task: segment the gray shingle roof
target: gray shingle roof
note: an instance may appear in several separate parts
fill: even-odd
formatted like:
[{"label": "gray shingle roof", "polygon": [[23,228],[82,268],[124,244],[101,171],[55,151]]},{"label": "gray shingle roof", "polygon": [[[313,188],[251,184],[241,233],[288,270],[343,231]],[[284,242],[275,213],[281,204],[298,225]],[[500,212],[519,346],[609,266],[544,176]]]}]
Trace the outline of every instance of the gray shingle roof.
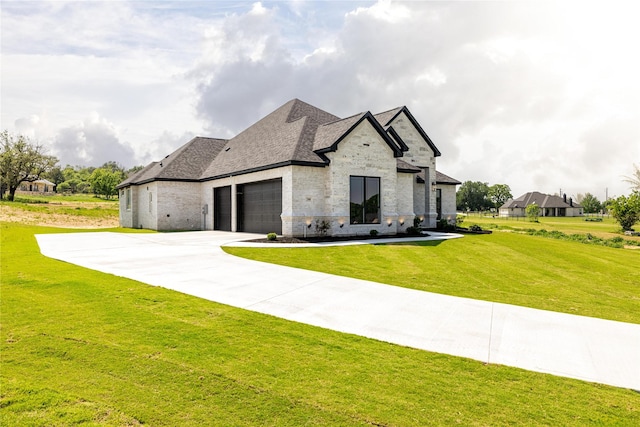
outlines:
[{"label": "gray shingle roof", "polygon": [[388,126],[389,122],[399,114],[404,108],[405,107],[398,107],[381,113],[379,113],[374,115],[374,116],[385,130]]},{"label": "gray shingle roof", "polygon": [[444,184],[459,185],[462,183],[461,182],[438,171],[436,171],[436,183],[439,184]]},{"label": "gray shingle roof", "polygon": [[[447,185],[459,185],[462,183],[461,182],[442,173],[436,170],[436,184]],[[424,179],[425,175],[424,171],[421,170],[421,172],[417,174],[418,182],[420,182],[424,183]]]},{"label": "gray shingle roof", "polygon": [[[119,184],[117,188],[159,180],[203,181],[292,164],[298,164],[312,166],[323,166],[328,164],[323,152],[335,150],[337,145],[349,130],[363,120],[369,120],[394,152],[395,157],[400,157],[407,148],[397,134],[386,125],[403,110],[411,120],[415,121],[404,106],[375,115],[365,112],[343,119],[297,99],[293,99],[260,120],[229,140],[199,137],[195,138],[159,162],[152,163],[136,174]],[[424,135],[436,154],[440,154],[425,134]],[[407,171],[411,168],[398,167]],[[416,122],[419,131],[424,133]]]},{"label": "gray shingle roof", "polygon": [[419,168],[398,158],[396,160],[397,170],[398,172],[413,173],[419,174],[419,173],[423,170]]},{"label": "gray shingle roof", "polygon": [[324,165],[325,161],[317,154],[312,151],[314,137],[319,124],[337,120],[338,117],[298,100],[294,99],[276,110],[228,141],[223,150],[210,164],[200,177],[204,180],[262,169],[270,166],[295,163]]},{"label": "gray shingle roof", "polygon": [[118,189],[130,184],[140,184],[157,180],[189,181],[193,181],[198,179],[200,175],[211,162],[211,158],[216,156],[224,146],[227,140],[212,138],[200,137],[196,137],[160,161],[152,163],[140,171],[118,185]]},{"label": "gray shingle roof", "polygon": [[529,205],[534,203],[543,208],[557,208],[582,207],[577,203],[572,201],[573,205],[572,207],[568,201],[565,202],[563,197],[545,194],[538,192],[529,192],[519,197],[508,201],[499,208],[524,208]]}]

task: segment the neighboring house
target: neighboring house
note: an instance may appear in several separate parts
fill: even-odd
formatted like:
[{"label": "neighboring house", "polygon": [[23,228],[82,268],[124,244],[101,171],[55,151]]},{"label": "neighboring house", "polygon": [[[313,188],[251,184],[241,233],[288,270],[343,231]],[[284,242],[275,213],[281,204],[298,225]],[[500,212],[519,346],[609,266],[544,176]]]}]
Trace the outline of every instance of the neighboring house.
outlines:
[{"label": "neighboring house", "polygon": [[571,197],[567,200],[566,194],[562,197],[553,195],[549,195],[538,192],[529,192],[516,199],[510,200],[500,207],[499,214],[502,217],[522,217],[526,216],[526,206],[536,203],[540,209],[540,216],[547,217],[574,217],[583,215],[583,207],[573,201]]},{"label": "neighboring house", "polygon": [[328,235],[367,235],[374,229],[380,234],[404,232],[416,216],[421,217],[423,227],[434,228],[438,214],[455,217],[455,187],[459,182],[435,171],[436,159],[441,154],[407,108],[401,107],[378,114],[366,112],[342,119],[294,98],[230,140],[196,137],[159,162],[153,162],[117,186],[120,196],[120,224],[125,227],[165,230],[220,230],[264,233],[273,232],[287,236],[316,235],[316,224],[329,224]]},{"label": "neighboring house", "polygon": [[29,182],[22,182],[16,192],[16,193],[20,194],[54,194],[55,188],[55,184],[45,179],[40,179],[35,181]]}]

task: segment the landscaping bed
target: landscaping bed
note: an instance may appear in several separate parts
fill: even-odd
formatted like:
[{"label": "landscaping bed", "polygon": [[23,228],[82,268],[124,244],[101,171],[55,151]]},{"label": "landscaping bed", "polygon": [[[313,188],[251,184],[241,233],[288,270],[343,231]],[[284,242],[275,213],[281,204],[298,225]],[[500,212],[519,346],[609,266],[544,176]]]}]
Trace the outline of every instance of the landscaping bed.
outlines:
[{"label": "landscaping bed", "polygon": [[275,239],[271,239],[265,238],[249,240],[249,242],[264,243],[272,243],[277,244],[282,243],[293,244],[298,243],[302,244],[307,243],[342,242],[351,241],[374,240],[397,238],[405,238],[428,237],[430,234],[424,233],[419,235],[403,233],[397,233],[399,234],[387,235],[368,235],[346,236],[321,236],[299,237],[284,237],[280,236]]}]

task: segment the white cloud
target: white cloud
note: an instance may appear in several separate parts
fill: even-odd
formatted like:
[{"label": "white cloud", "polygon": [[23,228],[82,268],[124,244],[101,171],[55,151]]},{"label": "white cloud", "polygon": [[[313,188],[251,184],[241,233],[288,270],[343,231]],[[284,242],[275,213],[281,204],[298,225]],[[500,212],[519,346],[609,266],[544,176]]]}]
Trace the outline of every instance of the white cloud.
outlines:
[{"label": "white cloud", "polygon": [[195,134],[229,138],[291,98],[297,97],[343,117],[364,110],[380,111],[407,104],[440,149],[439,169],[459,179],[509,184],[516,194],[534,190],[554,192],[561,186],[570,194],[593,192],[608,186],[612,195],[628,191],[620,176],[629,173],[632,163],[640,163],[639,131],[640,63],[635,46],[640,36],[640,7],[634,2],[613,1],[555,2],[269,2],[180,3],[146,2],[24,2],[26,6],[3,5],[2,48],[2,126],[29,130],[40,139],[75,141],[67,134],[93,110],[114,126],[111,134],[121,146],[133,148],[136,160],[166,154]]},{"label": "white cloud", "polygon": [[101,117],[97,113],[93,113],[81,122],[71,126],[60,129],[52,144],[53,152],[60,160],[61,164],[99,166],[109,161],[114,161],[129,168],[135,164],[133,148],[119,140],[117,127],[112,123]]}]

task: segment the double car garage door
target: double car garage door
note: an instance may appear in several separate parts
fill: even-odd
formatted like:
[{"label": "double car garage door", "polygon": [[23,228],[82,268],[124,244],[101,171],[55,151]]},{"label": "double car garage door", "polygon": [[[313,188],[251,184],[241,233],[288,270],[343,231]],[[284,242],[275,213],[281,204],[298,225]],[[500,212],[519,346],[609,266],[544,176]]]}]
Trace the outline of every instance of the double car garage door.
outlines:
[{"label": "double car garage door", "polygon": [[[282,233],[282,222],[281,218],[282,206],[282,179],[271,180],[237,185],[237,230],[245,232],[264,233],[274,232],[278,234]],[[214,188],[214,229],[230,231],[232,222],[231,207],[231,186]]]}]

